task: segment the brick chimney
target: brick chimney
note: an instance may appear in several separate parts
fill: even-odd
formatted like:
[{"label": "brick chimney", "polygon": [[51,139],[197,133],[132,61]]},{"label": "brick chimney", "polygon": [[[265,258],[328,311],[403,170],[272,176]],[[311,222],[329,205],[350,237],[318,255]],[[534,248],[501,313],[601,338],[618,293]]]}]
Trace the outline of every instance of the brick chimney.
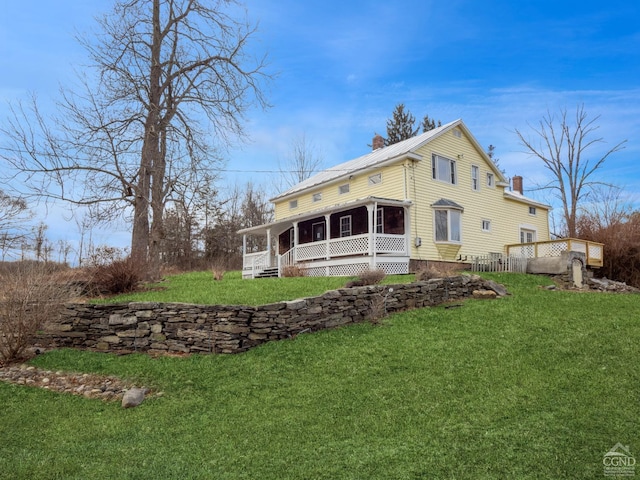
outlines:
[{"label": "brick chimney", "polygon": [[374,151],[376,150],[384,147],[384,139],[381,135],[376,133],[372,141],[372,147]]},{"label": "brick chimney", "polygon": [[521,194],[522,196],[523,192],[523,180],[522,176],[514,176],[512,179],[512,190]]}]

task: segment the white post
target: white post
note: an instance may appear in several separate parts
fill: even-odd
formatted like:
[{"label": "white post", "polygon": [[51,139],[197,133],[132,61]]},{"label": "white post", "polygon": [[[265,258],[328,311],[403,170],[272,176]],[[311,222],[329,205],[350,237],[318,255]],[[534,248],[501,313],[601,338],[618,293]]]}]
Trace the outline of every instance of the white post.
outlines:
[{"label": "white post", "polygon": [[271,230],[269,227],[266,232],[267,234],[267,245],[266,247],[268,255],[268,267],[271,267],[272,265],[271,245]]},{"label": "white post", "polygon": [[370,260],[370,266],[372,270],[375,269],[375,253],[376,249],[375,246],[376,216],[377,218],[376,211],[377,202],[374,202],[374,204],[368,204],[367,207],[368,217],[369,249],[368,249]]},{"label": "white post", "polygon": [[325,214],[325,242],[326,256],[326,260],[330,260],[331,256],[330,255],[330,242],[331,236],[330,219],[331,215],[329,214]]},{"label": "white post", "polygon": [[294,265],[297,263],[297,256],[298,234],[298,222],[293,222],[294,235],[293,238],[294,239],[293,244],[291,247],[293,250],[292,260]]},{"label": "white post", "polygon": [[[246,259],[247,241],[246,234],[243,234],[242,252],[243,256],[243,271],[246,267]],[[253,278],[253,270],[251,273],[251,277]]]},{"label": "white post", "polygon": [[404,206],[404,224],[405,246],[405,254],[411,257],[411,221],[409,208],[411,207]]}]

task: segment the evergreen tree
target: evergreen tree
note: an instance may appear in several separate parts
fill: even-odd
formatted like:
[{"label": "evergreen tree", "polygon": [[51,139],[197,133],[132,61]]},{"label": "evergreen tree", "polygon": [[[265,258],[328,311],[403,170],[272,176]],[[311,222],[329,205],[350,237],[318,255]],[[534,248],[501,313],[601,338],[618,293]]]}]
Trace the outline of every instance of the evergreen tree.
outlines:
[{"label": "evergreen tree", "polygon": [[387,120],[387,137],[385,140],[385,145],[391,145],[415,136],[418,132],[418,129],[414,129],[415,122],[415,118],[407,109],[406,112],[404,104],[400,103],[395,108],[392,115],[392,118]]},{"label": "evergreen tree", "polygon": [[385,140],[385,147],[413,137],[420,133],[421,128],[423,133],[441,126],[441,121],[432,119],[426,114],[418,128],[415,128],[416,120],[409,110],[405,109],[405,105],[401,103],[395,107],[391,118],[387,120],[387,137]]},{"label": "evergreen tree", "polygon": [[422,122],[422,131],[423,133],[434,129],[441,126],[442,125],[440,120],[437,120],[437,122],[433,119],[432,119],[427,115],[425,115]]}]

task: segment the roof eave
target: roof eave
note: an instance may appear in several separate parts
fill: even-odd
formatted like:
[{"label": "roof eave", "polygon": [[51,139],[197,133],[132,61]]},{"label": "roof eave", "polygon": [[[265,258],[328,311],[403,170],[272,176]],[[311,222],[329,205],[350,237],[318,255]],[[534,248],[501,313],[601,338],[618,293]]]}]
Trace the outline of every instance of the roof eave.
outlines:
[{"label": "roof eave", "polygon": [[289,199],[314,190],[321,186],[329,186],[334,184],[343,182],[356,174],[361,174],[381,168],[405,160],[421,161],[424,157],[412,151],[410,152],[401,154],[385,160],[379,163],[361,168],[348,171],[341,175],[325,182],[319,182],[299,190],[287,194],[274,197],[268,200],[272,203],[289,200]]}]

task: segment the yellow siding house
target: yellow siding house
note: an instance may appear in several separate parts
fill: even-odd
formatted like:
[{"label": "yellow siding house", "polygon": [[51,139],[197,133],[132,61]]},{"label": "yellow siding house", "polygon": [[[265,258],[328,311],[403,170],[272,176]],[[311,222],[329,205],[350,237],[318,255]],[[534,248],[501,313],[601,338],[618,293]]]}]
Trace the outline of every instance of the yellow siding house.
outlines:
[{"label": "yellow siding house", "polygon": [[[267,273],[280,274],[288,265],[297,265],[313,276],[356,275],[366,269],[382,269],[388,273],[407,273],[425,261],[468,263],[475,256],[506,252],[505,245],[549,240],[548,216],[550,207],[522,195],[522,177],[513,177],[513,188],[460,119],[391,146],[383,146],[382,136],[373,137],[374,151],[319,173],[271,199],[275,208],[275,219],[272,223],[242,230],[244,259],[243,276],[250,279]],[[256,235],[267,237],[267,250],[258,252],[249,251],[247,237]]]}]

